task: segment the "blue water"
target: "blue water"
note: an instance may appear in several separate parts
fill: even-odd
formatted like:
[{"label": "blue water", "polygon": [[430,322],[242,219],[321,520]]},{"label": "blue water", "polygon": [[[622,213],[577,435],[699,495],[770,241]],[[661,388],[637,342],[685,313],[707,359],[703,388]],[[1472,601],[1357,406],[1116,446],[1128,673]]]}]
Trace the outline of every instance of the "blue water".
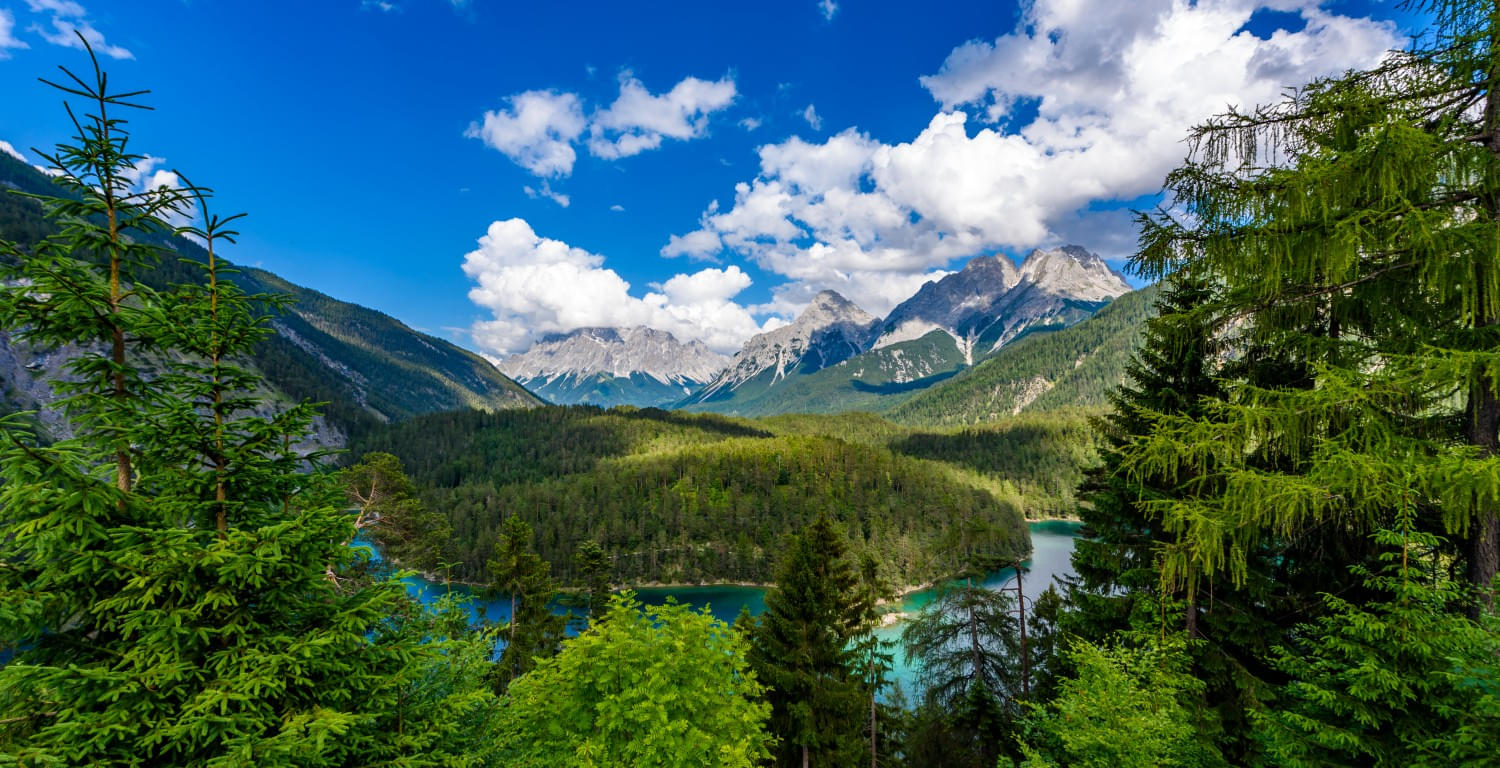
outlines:
[{"label": "blue water", "polygon": [[[1023,591],[1029,601],[1033,600],[1059,577],[1073,575],[1070,561],[1079,524],[1062,521],[1031,522],[1030,528],[1033,550],[1031,559],[1024,562]],[[697,608],[708,606],[713,616],[731,623],[745,606],[755,615],[764,611],[765,588],[742,586],[688,586],[635,589],[638,599],[648,605],[661,605],[671,598]],[[409,577],[405,581],[411,594],[422,603],[429,604],[450,590],[474,598],[469,604],[471,617],[477,621],[481,614],[490,621],[509,620],[510,608],[508,599],[485,600],[466,586],[435,583],[419,577]],[[895,643],[895,667],[892,679],[910,694],[916,690],[917,670],[907,663],[900,651],[901,623],[877,629],[878,636]],[[934,598],[936,589],[926,589],[906,594],[899,607],[902,612],[915,613]],[[983,584],[992,589],[1011,588],[1016,576],[1014,569],[1007,568],[990,574]],[[565,609],[558,607],[556,613],[566,613]]]}]

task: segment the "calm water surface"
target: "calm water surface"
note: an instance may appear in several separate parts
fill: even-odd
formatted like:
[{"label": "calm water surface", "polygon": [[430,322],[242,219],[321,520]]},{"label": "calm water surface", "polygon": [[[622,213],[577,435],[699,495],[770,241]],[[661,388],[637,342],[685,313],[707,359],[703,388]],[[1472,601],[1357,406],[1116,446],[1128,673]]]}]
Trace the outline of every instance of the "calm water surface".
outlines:
[{"label": "calm water surface", "polygon": [[[1024,562],[1023,591],[1029,600],[1034,599],[1058,578],[1073,575],[1070,561],[1079,524],[1063,521],[1046,521],[1030,523],[1033,551],[1031,559]],[[764,610],[765,589],[760,587],[724,586],[691,586],[681,587],[642,588],[635,590],[639,600],[647,605],[661,605],[671,598],[699,609],[707,605],[714,616],[731,623],[745,606],[756,615]],[[911,695],[915,690],[916,670],[906,663],[899,646],[901,627],[899,623],[876,631],[882,638],[897,642],[895,680]],[[418,577],[406,579],[410,593],[423,603],[430,603],[449,589],[473,596],[467,587],[457,585],[450,587]],[[475,595],[469,609],[477,621],[481,610],[490,621],[508,620],[511,608],[507,599],[487,601]],[[918,611],[934,598],[935,589],[912,592],[903,599],[900,610],[909,613]],[[1016,575],[1014,569],[1008,568],[990,574],[984,584],[993,589],[1012,588]]]}]

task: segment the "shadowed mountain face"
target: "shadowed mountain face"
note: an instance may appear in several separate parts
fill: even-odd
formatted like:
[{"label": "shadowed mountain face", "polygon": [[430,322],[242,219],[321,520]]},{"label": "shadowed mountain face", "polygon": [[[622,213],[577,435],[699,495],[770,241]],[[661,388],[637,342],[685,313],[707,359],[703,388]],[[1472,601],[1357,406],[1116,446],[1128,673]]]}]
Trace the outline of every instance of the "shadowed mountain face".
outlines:
[{"label": "shadowed mountain face", "polygon": [[[274,397],[325,402],[318,440],[323,445],[342,445],[346,437],[385,423],[423,413],[462,408],[498,409],[537,406],[540,401],[480,356],[440,339],[418,332],[389,316],[288,282],[265,270],[243,269],[232,277],[246,292],[289,294],[296,302],[269,322],[276,333],[261,344],[248,362],[263,373]],[[39,350],[17,342],[0,333],[0,406],[10,410],[39,410],[43,425],[60,428],[60,421],[47,408],[53,396],[45,381],[62,373],[64,363],[79,350]],[[2,192],[11,189],[40,194],[57,193],[49,179],[25,163],[0,152],[0,237],[28,247],[53,231],[35,201]],[[200,280],[200,273],[180,260],[204,261],[207,253],[190,240],[163,235],[155,239],[168,251],[145,281],[157,288]]]},{"label": "shadowed mountain face", "polygon": [[541,397],[557,404],[574,404],[654,406],[668,405],[696,392],[726,368],[727,359],[695,340],[684,344],[667,332],[640,326],[625,329],[603,328],[584,328],[544,337],[525,353],[510,356],[500,363],[500,369]]},{"label": "shadowed mountain face", "polygon": [[[1085,320],[1116,297],[1132,290],[1124,278],[1096,255],[1076,245],[1033,252],[1018,267],[1001,255],[973,258],[963,270],[927,284],[883,320],[867,326],[869,314],[843,309],[844,323],[831,322],[826,291],[792,327],[786,344],[774,336],[787,328],[751,339],[726,373],[695,396],[678,403],[681,407],[750,416],[797,412],[829,412],[886,409],[973,366],[1026,336],[1063,329]],[[823,338],[809,328],[838,327],[837,343],[793,344],[793,340]],[[807,349],[827,350],[826,354],[811,355]]]},{"label": "shadowed mountain face", "polygon": [[697,394],[683,401],[688,405],[761,396],[777,386],[788,386],[799,377],[811,374],[842,362],[858,354],[869,346],[879,320],[835,292],[823,290],[792,324],[752,337],[730,363],[728,368]]}]

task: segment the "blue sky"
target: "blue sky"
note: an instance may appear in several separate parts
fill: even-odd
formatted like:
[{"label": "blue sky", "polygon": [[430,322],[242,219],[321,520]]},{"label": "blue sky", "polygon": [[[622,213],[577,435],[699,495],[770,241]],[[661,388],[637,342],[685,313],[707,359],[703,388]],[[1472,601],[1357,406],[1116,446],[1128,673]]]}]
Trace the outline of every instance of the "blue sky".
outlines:
[{"label": "blue sky", "polygon": [[0,139],[22,152],[64,138],[59,96],[35,81],[59,65],[86,67],[82,53],[59,44],[74,27],[92,37],[121,86],[150,88],[156,111],[134,117],[136,148],[218,190],[219,209],[250,212],[232,257],[496,356],[523,348],[538,334],[585,325],[646,323],[730,351],[749,334],[788,319],[817,289],[836,289],[877,314],[971,256],[1075,241],[1116,260],[1128,255],[1133,238],[1124,208],[1145,204],[1182,152],[1185,128],[1229,102],[1253,103],[1312,77],[1370,63],[1415,23],[1386,2],[1320,4],[1309,0],[1043,0],[1033,3],[795,1],[750,3],[502,3],[491,0],[213,2],[209,0],[0,0]]}]

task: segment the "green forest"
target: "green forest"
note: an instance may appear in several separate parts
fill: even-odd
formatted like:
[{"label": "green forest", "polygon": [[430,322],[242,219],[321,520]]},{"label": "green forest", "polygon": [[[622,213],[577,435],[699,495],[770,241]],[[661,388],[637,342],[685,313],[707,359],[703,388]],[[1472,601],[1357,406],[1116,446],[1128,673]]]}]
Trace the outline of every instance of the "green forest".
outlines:
[{"label": "green forest", "polygon": [[[69,433],[42,436],[27,413],[0,415],[0,764],[19,766],[724,766],[1030,768],[1049,766],[1496,766],[1500,735],[1500,13],[1496,2],[1433,0],[1414,4],[1433,24],[1376,68],[1307,83],[1271,104],[1230,110],[1195,127],[1157,209],[1140,212],[1132,268],[1159,287],[1107,308],[1141,318],[1119,326],[1121,381],[1081,409],[1027,413],[975,394],[1006,381],[986,363],[932,391],[934,405],[895,422],[869,414],[738,419],[650,410],[575,407],[445,411],[362,428],[341,464],[296,448],[314,430],[319,406],[272,395],[257,357],[282,298],[249,293],[216,254],[239,233],[205,186],[135,190],[128,116],[150,94],[122,90],[93,63],[59,81],[77,135],[49,156],[55,187],[20,190],[37,215],[26,240],[1,239],[0,326],[37,349],[80,349],[54,387]],[[1025,515],[1070,514],[1082,522],[1069,576],[1033,597],[985,581],[1027,552]],[[763,611],[726,622],[676,603],[649,607],[624,584],[725,579],[767,582]],[[475,620],[467,590],[447,589],[425,606],[407,592],[404,566],[449,574],[508,607],[505,618]],[[891,637],[885,608],[905,585],[936,584]],[[1017,344],[1029,356],[1081,350],[1061,330]],[[164,235],[197,237],[203,257],[176,263]],[[916,688],[893,687],[897,656],[917,669]],[[375,537],[389,558],[375,563],[359,538]]]},{"label": "green forest", "polygon": [[[1023,524],[1023,500],[1010,482],[963,464],[983,466],[984,441],[967,441],[970,447],[908,444],[914,436],[875,418],[887,435],[845,440],[790,417],[768,424],[654,410],[573,406],[498,412],[467,411],[418,417],[367,435],[350,448],[351,457],[377,451],[396,456],[418,489],[424,507],[441,511],[452,531],[437,557],[454,565],[451,576],[464,581],[488,581],[485,567],[504,518],[518,515],[535,530],[537,550],[565,582],[577,577],[571,555],[583,541],[599,542],[611,559],[613,580],[619,584],[771,581],[774,556],[785,537],[823,515],[838,525],[852,549],[878,558],[882,576],[898,584],[923,585],[943,573],[938,554],[951,520],[973,518],[994,528],[1008,558],[1021,558],[1029,548]],[[951,453],[956,466],[919,458],[924,451]],[[834,416],[819,426],[837,428],[845,419]],[[437,561],[409,564],[430,570]],[[1035,466],[1016,471],[1042,474]]]}]

